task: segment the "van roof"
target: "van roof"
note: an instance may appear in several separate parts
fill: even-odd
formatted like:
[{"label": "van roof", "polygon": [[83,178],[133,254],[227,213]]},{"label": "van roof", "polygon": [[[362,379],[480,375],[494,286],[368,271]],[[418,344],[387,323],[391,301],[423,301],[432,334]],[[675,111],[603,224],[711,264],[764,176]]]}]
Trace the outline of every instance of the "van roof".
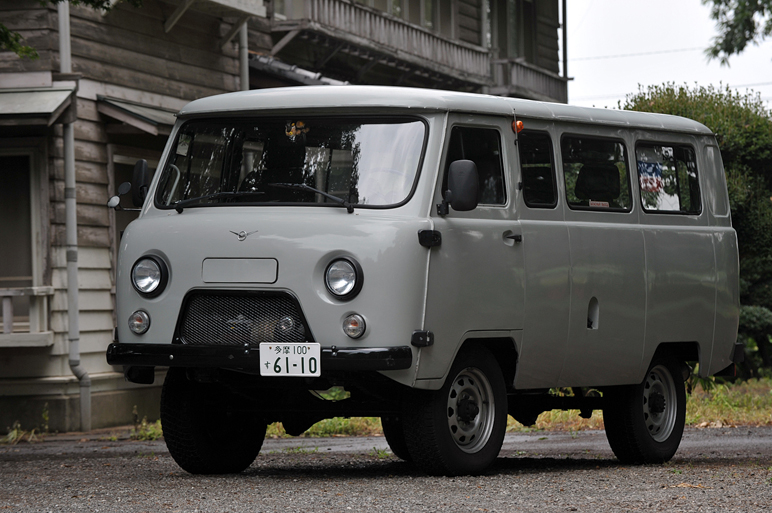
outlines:
[{"label": "van roof", "polygon": [[427,89],[381,86],[309,86],[263,89],[223,94],[200,99],[187,104],[179,113],[180,117],[239,112],[243,114],[283,110],[297,111],[322,108],[345,109],[373,108],[377,109],[394,108],[419,111],[450,111],[504,115],[515,113],[518,117],[534,118],[568,122],[588,123],[637,128],[707,134],[713,133],[702,124],[692,120],[676,116],[609,109],[592,108],[553,103],[468,93]]}]

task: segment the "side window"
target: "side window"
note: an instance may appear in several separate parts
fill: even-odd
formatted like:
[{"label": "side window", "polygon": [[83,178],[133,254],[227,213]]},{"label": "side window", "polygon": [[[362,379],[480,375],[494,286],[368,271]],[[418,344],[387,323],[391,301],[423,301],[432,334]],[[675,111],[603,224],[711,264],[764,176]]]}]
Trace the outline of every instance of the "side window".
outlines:
[{"label": "side window", "polygon": [[641,199],[644,210],[648,211],[669,212],[689,214],[699,214],[701,210],[701,204],[695,153],[691,147],[682,145],[667,145],[647,143],[637,145],[636,152],[637,165],[641,194]]},{"label": "side window", "polygon": [[463,127],[456,126],[452,128],[447,154],[443,185],[443,194],[447,187],[447,174],[451,162],[458,160],[472,160],[476,165],[479,177],[479,204],[502,205],[506,204],[506,198],[499,132],[494,129]]},{"label": "side window", "polygon": [[571,136],[563,136],[561,143],[561,150],[568,207],[575,209],[583,209],[621,211],[630,211],[632,203],[625,145],[621,142],[611,139]]},{"label": "side window", "polygon": [[527,206],[533,208],[554,208],[557,204],[557,195],[551,138],[547,132],[523,131],[518,134],[517,142],[519,153],[524,201]]}]

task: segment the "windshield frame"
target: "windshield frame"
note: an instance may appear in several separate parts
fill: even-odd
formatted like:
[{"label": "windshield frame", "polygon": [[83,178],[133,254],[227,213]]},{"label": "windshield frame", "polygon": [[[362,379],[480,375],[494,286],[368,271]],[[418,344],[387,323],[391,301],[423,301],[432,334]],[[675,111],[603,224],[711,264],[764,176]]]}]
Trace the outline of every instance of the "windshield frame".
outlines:
[{"label": "windshield frame", "polygon": [[[398,208],[408,203],[413,197],[417,188],[426,155],[429,138],[430,124],[426,118],[413,114],[386,114],[380,113],[347,115],[347,114],[330,113],[326,115],[303,116],[303,119],[310,122],[322,120],[334,120],[355,122],[359,121],[363,124],[377,124],[381,122],[393,124],[397,122],[422,122],[424,129],[423,139],[412,185],[406,197],[397,203],[383,205],[351,204],[355,209],[368,209],[381,210]],[[206,122],[235,125],[252,122],[256,124],[261,121],[274,122],[284,122],[289,118],[297,117],[297,112],[293,111],[286,114],[273,114],[264,116],[242,115],[234,116],[208,115],[186,119],[173,133],[174,140],[169,143],[168,153],[159,169],[158,177],[153,194],[153,206],[160,210],[172,210],[176,209],[176,203],[166,204],[160,202],[161,188],[161,181],[169,164],[174,158],[180,138],[180,134],[188,124],[195,122]],[[298,202],[275,202],[245,201],[234,203],[219,202],[215,203],[198,203],[186,205],[184,209],[206,207],[292,207],[296,206],[313,207],[341,208],[342,204],[336,203]]]}]

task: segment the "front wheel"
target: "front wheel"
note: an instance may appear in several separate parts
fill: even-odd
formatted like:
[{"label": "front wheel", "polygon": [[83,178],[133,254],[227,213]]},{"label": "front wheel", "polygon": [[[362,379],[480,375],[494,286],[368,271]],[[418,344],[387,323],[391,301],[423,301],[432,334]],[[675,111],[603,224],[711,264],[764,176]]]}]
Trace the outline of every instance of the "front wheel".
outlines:
[{"label": "front wheel", "polygon": [[436,475],[478,474],[488,468],[497,457],[502,445],[506,428],[507,410],[506,385],[500,368],[492,354],[484,348],[477,348],[459,353],[442,388],[437,391],[414,390],[405,408],[403,425],[407,448],[412,459],[426,473]]},{"label": "front wheel", "polygon": [[674,358],[661,358],[653,361],[642,383],[638,385],[617,387],[606,392],[608,403],[603,411],[603,415],[607,438],[614,453],[621,463],[662,463],[670,460],[678,449],[683,433],[685,422],[686,398],[683,377],[679,363]]},{"label": "front wheel", "polygon": [[401,417],[395,416],[385,416],[381,418],[382,429],[384,436],[393,454],[404,461],[410,462],[412,459],[408,450],[405,438],[403,422]]},{"label": "front wheel", "polygon": [[193,474],[217,474],[238,473],[249,467],[259,453],[266,431],[266,423],[251,413],[239,408],[240,404],[236,397],[226,389],[216,384],[203,384],[188,380],[184,368],[170,368],[167,374],[162,391],[161,404],[161,415],[163,434],[170,454],[180,467]]}]

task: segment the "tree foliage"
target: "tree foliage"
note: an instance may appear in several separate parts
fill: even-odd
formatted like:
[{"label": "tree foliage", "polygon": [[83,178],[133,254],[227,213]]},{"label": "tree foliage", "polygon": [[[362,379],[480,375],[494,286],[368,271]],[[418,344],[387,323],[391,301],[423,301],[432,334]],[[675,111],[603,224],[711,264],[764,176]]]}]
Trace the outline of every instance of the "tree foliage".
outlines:
[{"label": "tree foliage", "polygon": [[[24,44],[22,36],[18,33],[10,30],[4,24],[0,23],[0,51],[5,50],[9,50],[15,53],[21,58],[37,59],[39,56],[35,49]],[[110,0],[66,0],[73,6],[83,5],[91,8],[105,11],[109,11],[113,6],[114,2]],[[40,5],[55,5],[65,0],[40,0]],[[134,7],[141,7],[143,0],[124,0]]]},{"label": "tree foliage", "polygon": [[772,34],[772,0],[702,0],[703,4],[711,5],[711,17],[717,22],[718,36],[714,38],[712,46],[707,49],[706,54],[712,58],[719,58],[721,63],[726,65],[730,56],[741,53],[749,43],[757,44],[764,39]]},{"label": "tree foliage", "polygon": [[704,124],[716,134],[726,173],[732,216],[732,224],[737,232],[740,257],[740,292],[742,307],[740,322],[740,339],[745,341],[749,365],[745,369],[747,376],[771,371],[772,365],[772,345],[769,340],[772,335],[772,117],[758,94],[734,92],[727,87],[722,88],[665,84],[661,86],[651,86],[627,97],[621,109],[670,114],[690,118]]}]

